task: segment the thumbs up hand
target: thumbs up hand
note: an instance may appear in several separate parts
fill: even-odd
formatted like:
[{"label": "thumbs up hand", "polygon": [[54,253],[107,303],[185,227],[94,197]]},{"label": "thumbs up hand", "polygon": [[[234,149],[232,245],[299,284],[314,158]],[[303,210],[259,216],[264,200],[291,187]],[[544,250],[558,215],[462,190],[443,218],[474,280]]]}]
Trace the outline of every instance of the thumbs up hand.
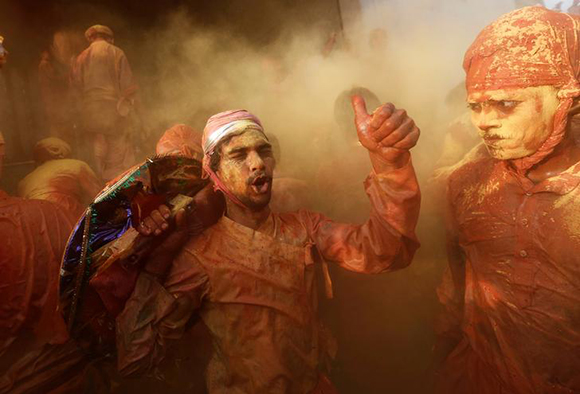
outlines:
[{"label": "thumbs up hand", "polygon": [[377,154],[385,161],[395,166],[399,166],[404,165],[408,160],[409,154],[408,150],[415,146],[420,134],[420,130],[415,124],[413,120],[409,117],[404,109],[396,109],[394,105],[390,103],[385,104],[375,110],[372,114],[368,114],[365,102],[362,97],[356,95],[352,97],[351,101],[355,114],[355,122],[359,139],[362,145],[370,151]]}]

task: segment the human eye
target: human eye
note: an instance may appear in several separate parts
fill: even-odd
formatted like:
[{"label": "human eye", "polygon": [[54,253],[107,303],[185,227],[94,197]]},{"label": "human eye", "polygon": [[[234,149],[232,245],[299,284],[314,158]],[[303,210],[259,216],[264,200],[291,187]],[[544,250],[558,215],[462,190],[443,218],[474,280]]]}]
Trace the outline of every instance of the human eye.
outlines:
[{"label": "human eye", "polygon": [[468,104],[467,105],[470,110],[474,112],[480,112],[482,108],[482,104],[477,102],[468,102]]},{"label": "human eye", "polygon": [[246,155],[245,152],[237,152],[229,155],[229,158],[232,160],[237,161],[241,161],[245,160]]},{"label": "human eye", "polygon": [[506,111],[510,111],[516,108],[517,106],[520,102],[519,101],[511,100],[501,100],[496,102],[497,108],[505,112]]},{"label": "human eye", "polygon": [[273,151],[271,146],[266,145],[259,148],[259,153],[261,156],[265,156],[268,157],[273,155]]}]

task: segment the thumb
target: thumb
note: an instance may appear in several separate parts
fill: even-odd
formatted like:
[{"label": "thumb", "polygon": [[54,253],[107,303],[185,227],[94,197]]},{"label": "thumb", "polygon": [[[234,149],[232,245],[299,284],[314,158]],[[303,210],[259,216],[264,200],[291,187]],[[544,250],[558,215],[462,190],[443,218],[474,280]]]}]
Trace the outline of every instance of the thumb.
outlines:
[{"label": "thumb", "polygon": [[353,95],[351,98],[351,103],[354,111],[355,117],[355,123],[359,139],[364,146],[367,146],[367,143],[371,142],[370,134],[369,129],[372,116],[368,114],[364,98],[358,95]]},{"label": "thumb", "polygon": [[187,224],[187,220],[186,213],[184,208],[181,208],[176,212],[175,217],[175,229],[178,231],[184,231],[186,228]]}]

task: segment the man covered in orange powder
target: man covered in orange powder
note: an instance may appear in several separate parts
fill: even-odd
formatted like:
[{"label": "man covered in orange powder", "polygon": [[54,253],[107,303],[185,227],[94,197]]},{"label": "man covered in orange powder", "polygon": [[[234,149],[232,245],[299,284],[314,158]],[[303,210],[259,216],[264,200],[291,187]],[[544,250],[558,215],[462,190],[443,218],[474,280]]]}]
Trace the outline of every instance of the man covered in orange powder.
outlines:
[{"label": "man covered in orange powder", "polygon": [[85,134],[79,137],[84,142],[86,154],[91,157],[89,164],[94,165],[99,176],[108,181],[131,166],[135,164],[135,152],[130,136],[138,86],[135,81],[127,58],[124,52],[114,44],[114,33],[108,26],[94,25],[84,33],[90,44],[77,58],[73,65],[71,80],[74,91],[80,99],[80,112],[82,127]]},{"label": "man covered in orange powder", "polygon": [[[306,211],[279,214],[270,211],[269,205],[275,161],[270,144],[259,120],[245,110],[228,111],[212,116],[203,131],[204,169],[214,184],[226,197],[227,212],[218,222],[196,237],[187,237],[185,214],[180,212],[176,215],[175,228],[151,255],[138,279],[134,292],[117,320],[117,345],[121,373],[130,374],[150,370],[164,355],[164,349],[170,340],[181,337],[192,314],[197,313],[208,328],[214,341],[214,352],[206,374],[209,393],[335,393],[334,388],[325,376],[332,347],[318,319],[315,267],[325,259],[352,271],[370,274],[402,268],[409,264],[418,246],[414,231],[418,215],[420,195],[409,151],[419,138],[419,130],[405,112],[387,103],[368,116],[363,99],[354,97],[359,140],[369,151],[373,169],[365,184],[372,206],[369,220],[363,226],[336,223],[319,214]],[[171,226],[167,207],[161,206],[140,224],[143,234],[160,234]]]},{"label": "man covered in orange powder", "polygon": [[444,362],[438,373],[438,391],[445,394],[464,393],[556,394],[580,392],[580,203],[580,148],[575,144],[572,133],[580,90],[580,21],[577,17],[539,7],[527,7],[504,15],[482,31],[465,55],[464,65],[471,117],[491,157],[481,157],[464,165],[451,174],[448,185],[449,223],[449,270],[439,291],[439,297],[446,308],[438,323],[440,341],[435,352]]},{"label": "man covered in orange powder", "polygon": [[[72,228],[73,224],[63,211],[50,201],[28,200],[9,196],[0,189],[0,301],[0,393],[66,393],[82,391],[82,383],[87,362],[84,354],[68,336],[65,323],[58,309],[58,285],[60,264],[65,245]],[[2,167],[4,142],[0,133],[0,175]]]},{"label": "man covered in orange powder", "polygon": [[18,194],[22,197],[29,199],[47,200],[59,205],[65,213],[69,215],[72,221],[78,220],[86,208],[93,200],[102,187],[96,175],[85,162],[70,158],[72,148],[64,141],[53,136],[36,142],[34,149],[34,158],[37,166],[35,170],[26,176],[19,184]]}]

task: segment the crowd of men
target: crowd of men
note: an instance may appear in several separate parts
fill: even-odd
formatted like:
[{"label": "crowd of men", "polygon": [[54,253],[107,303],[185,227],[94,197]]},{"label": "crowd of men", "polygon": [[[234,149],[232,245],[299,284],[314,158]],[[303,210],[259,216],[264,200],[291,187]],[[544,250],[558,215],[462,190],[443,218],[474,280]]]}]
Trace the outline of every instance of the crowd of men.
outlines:
[{"label": "crowd of men", "polygon": [[[181,353],[194,354],[200,350],[184,339],[194,317],[202,321],[212,345],[204,379],[209,393],[336,393],[331,370],[337,346],[319,318],[319,295],[333,296],[328,264],[359,274],[380,274],[407,268],[420,244],[416,234],[421,195],[410,152],[419,139],[420,130],[407,112],[390,103],[383,104],[366,88],[344,91],[336,101],[337,130],[353,121],[358,139],[344,132],[348,143],[336,147],[338,160],[320,168],[319,185],[333,195],[329,203],[339,216],[347,216],[354,198],[343,192],[340,183],[355,182],[349,175],[364,171],[369,174],[360,189],[368,196],[369,214],[363,224],[342,223],[307,209],[306,183],[275,171],[280,152],[277,140],[255,114],[239,108],[211,115],[201,133],[184,124],[170,128],[157,143],[157,155],[174,155],[198,161],[210,185],[194,196],[198,209],[174,211],[162,200],[132,225],[153,244],[115,318],[115,352],[96,358],[71,337],[59,308],[58,282],[62,255],[73,226],[107,181],[115,179],[137,163],[129,137],[139,122],[139,91],[124,52],[115,46],[112,29],[96,24],[84,34],[90,45],[75,58],[67,75],[71,97],[56,94],[48,117],[55,130],[70,124],[62,100],[74,100],[84,135],[80,142],[66,133],[38,141],[33,149],[36,168],[19,183],[17,198],[0,191],[0,271],[0,393],[147,392],[151,380],[162,380],[161,389],[171,393],[173,383],[159,372],[175,354],[168,350],[173,343],[182,343]],[[580,182],[580,148],[577,143],[577,118],[580,111],[580,17],[534,5],[505,14],[482,30],[466,53],[463,64],[470,119],[481,141],[457,163],[457,158],[441,164],[431,182],[444,191],[449,266],[436,293],[442,308],[433,328],[438,337],[424,391],[451,394],[549,394],[580,393],[580,261],[574,251],[580,249],[580,206],[575,200]],[[40,68],[49,81],[64,77],[46,61]],[[347,147],[359,144],[366,149],[362,156],[351,155]],[[71,146],[84,152],[87,162],[71,158]],[[0,38],[0,67],[10,60]],[[184,363],[168,367],[180,371],[200,366]],[[5,143],[0,138],[0,177]],[[140,378],[131,387],[126,377]],[[47,98],[56,91],[46,84]],[[194,222],[200,216],[212,219]]]}]

